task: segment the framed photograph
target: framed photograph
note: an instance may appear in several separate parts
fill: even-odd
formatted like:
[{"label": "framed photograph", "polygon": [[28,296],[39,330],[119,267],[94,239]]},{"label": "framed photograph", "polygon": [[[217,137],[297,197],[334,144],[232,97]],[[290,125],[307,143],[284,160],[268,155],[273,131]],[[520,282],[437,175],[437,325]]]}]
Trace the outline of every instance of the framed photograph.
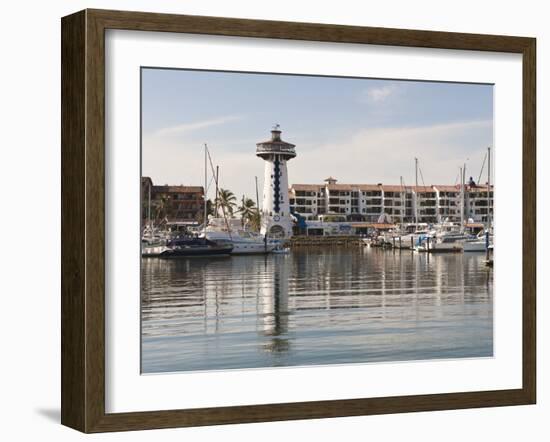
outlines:
[{"label": "framed photograph", "polygon": [[98,10],[87,10],[62,18],[62,423],[84,433],[530,404],[536,401],[536,277],[535,38]]}]

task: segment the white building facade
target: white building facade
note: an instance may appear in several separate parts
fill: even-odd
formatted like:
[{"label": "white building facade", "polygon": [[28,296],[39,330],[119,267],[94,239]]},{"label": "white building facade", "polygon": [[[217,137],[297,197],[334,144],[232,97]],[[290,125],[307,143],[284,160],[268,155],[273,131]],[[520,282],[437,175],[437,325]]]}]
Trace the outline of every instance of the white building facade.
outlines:
[{"label": "white building facade", "polygon": [[290,187],[288,194],[291,211],[308,220],[341,219],[348,221],[357,221],[376,222],[384,215],[395,223],[411,223],[416,221],[424,223],[436,223],[446,220],[454,222],[471,219],[475,222],[486,222],[488,212],[492,215],[493,197],[493,186],[491,186],[490,198],[487,194],[487,185],[466,185],[463,196],[459,185],[405,186],[401,185],[369,184],[339,184],[335,178],[330,177],[325,180],[325,184],[295,184]]}]

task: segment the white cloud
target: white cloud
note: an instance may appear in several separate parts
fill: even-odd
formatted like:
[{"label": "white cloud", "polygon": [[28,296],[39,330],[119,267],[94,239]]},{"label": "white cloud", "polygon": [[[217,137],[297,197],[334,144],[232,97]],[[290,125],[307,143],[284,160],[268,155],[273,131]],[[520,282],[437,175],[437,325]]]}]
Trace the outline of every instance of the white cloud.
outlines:
[{"label": "white cloud", "polygon": [[[425,184],[454,184],[459,167],[469,158],[467,174],[477,178],[486,149],[492,142],[492,120],[487,120],[423,126],[363,129],[332,142],[315,139],[307,140],[316,147],[309,149],[301,149],[301,144],[297,142],[297,157],[289,162],[289,183],[319,183],[330,174],[343,183],[375,183],[398,184],[401,175],[407,185],[413,184],[414,174],[414,157],[419,158]],[[189,139],[180,140],[169,137],[152,136],[143,138],[143,175],[150,176],[156,184],[173,184],[202,185],[204,181],[204,169],[202,144]],[[220,186],[228,188],[240,197],[243,193],[255,199],[254,176],[258,176],[261,196],[264,162],[255,156],[255,144],[250,142],[232,148],[221,142],[212,144],[211,152],[214,165],[220,165]]]},{"label": "white cloud", "polygon": [[477,176],[487,147],[492,143],[492,120],[485,120],[425,126],[364,129],[336,143],[318,145],[316,149],[301,152],[297,145],[297,156],[289,168],[289,177],[292,182],[309,183],[321,182],[324,177],[331,175],[343,183],[375,183],[398,184],[402,175],[406,184],[413,184],[414,170],[414,158],[418,157],[426,184],[454,184],[458,168],[469,158],[467,174]]},{"label": "white cloud", "polygon": [[365,91],[367,101],[372,102],[382,102],[389,98],[390,96],[394,95],[397,90],[397,86],[394,84],[385,85],[380,87],[370,88]]},{"label": "white cloud", "polygon": [[240,116],[229,116],[224,116],[216,118],[189,123],[185,123],[164,128],[157,130],[155,133],[156,136],[167,136],[185,134],[198,130],[239,120],[243,118]]},{"label": "white cloud", "polygon": [[[204,185],[204,143],[190,134],[180,137],[165,136],[155,133],[143,137],[142,152],[142,175],[152,177],[154,184],[193,185]],[[222,136],[219,140],[207,140],[214,167],[220,165],[220,186],[230,189],[240,196],[244,193],[251,197],[255,195],[255,183],[254,176],[258,176],[259,180],[263,180],[263,161],[255,155],[256,146],[254,140],[234,139],[224,140]],[[212,175],[210,164],[208,164],[209,183]]]}]

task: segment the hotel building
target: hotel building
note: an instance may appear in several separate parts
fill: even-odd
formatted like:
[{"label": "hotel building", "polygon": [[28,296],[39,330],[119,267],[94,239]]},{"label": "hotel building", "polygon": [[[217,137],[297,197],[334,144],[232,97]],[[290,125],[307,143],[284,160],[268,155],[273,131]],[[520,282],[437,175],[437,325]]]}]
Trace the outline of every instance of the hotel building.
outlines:
[{"label": "hotel building", "polygon": [[204,188],[200,186],[166,185],[154,185],[152,181],[149,177],[141,177],[142,222],[146,222],[149,211],[149,195],[151,202],[151,218],[154,220],[160,217],[171,223],[186,222],[201,222],[204,215]]},{"label": "hotel building", "polygon": [[[290,211],[308,220],[338,219],[344,221],[363,221],[375,223],[384,215],[395,223],[412,223],[418,218],[418,222],[435,223],[447,219],[454,222],[460,222],[462,201],[460,185],[454,186],[449,185],[409,186],[377,184],[339,184],[335,178],[329,176],[323,184],[293,184],[289,190]],[[463,212],[465,220],[471,219],[475,222],[485,222],[487,218],[487,185],[477,186],[465,185]],[[493,186],[491,186],[491,214],[493,211]]]}]

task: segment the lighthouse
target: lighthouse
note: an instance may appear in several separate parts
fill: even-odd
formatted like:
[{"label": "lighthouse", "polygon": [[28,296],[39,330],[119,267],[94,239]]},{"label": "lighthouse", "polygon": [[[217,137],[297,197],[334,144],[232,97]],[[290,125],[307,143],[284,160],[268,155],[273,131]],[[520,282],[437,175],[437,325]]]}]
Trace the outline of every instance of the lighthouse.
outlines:
[{"label": "lighthouse", "polygon": [[271,132],[271,139],[263,142],[257,143],[256,155],[264,160],[265,164],[264,169],[264,182],[262,212],[261,233],[271,238],[289,238],[292,234],[292,222],[288,194],[288,181],[287,162],[296,156],[295,149],[295,145],[286,142],[281,139],[281,133],[280,126],[277,124]]}]

